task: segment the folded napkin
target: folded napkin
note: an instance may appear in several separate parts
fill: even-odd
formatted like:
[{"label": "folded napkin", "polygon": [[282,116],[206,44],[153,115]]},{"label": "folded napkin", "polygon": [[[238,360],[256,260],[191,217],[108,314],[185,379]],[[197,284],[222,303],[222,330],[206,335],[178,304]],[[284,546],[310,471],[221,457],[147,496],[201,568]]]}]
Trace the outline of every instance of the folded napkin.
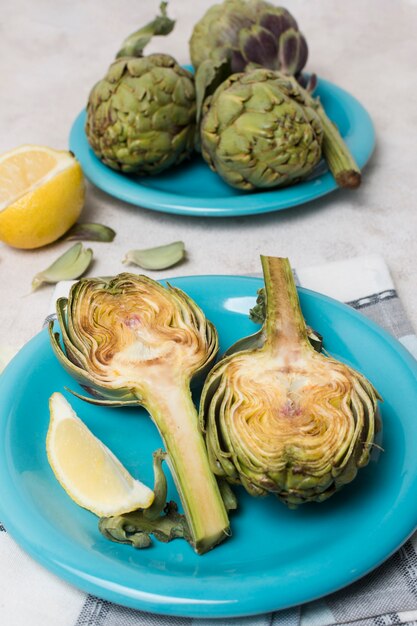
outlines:
[{"label": "folded napkin", "polygon": [[[417,626],[417,533],[393,556],[375,571],[343,590],[305,605],[269,614],[244,618],[211,620],[158,616],[119,606],[77,590],[48,572],[26,555],[8,536],[5,528],[0,523],[0,623],[6,626],[20,626],[24,624],[35,626],[178,626],[323,626],[352,624],[356,626],[387,626],[407,623],[411,626]],[[417,358],[417,340],[398,297],[384,260],[378,256],[363,256],[344,261],[306,268],[296,268],[295,275],[299,284],[342,301],[359,310],[393,335]],[[71,282],[57,284],[48,317],[52,317],[56,298],[67,293]]]}]

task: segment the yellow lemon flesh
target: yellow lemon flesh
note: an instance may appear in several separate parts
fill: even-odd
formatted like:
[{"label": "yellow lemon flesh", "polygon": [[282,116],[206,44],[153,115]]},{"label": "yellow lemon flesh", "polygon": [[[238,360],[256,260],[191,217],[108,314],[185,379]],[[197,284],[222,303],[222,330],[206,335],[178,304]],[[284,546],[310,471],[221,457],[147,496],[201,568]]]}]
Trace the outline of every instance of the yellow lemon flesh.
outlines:
[{"label": "yellow lemon flesh", "polygon": [[59,393],[54,393],[49,400],[50,422],[46,442],[48,460],[57,479],[68,494],[76,503],[99,516],[108,516],[118,515],[138,509],[148,508],[154,500],[154,492],[141,482],[134,479],[115,456],[100,440],[96,438],[76,414],[66,399]]},{"label": "yellow lemon flesh", "polygon": [[30,249],[41,247],[58,239],[76,222],[84,205],[85,193],[84,177],[79,163],[70,152],[53,150],[42,146],[27,145],[22,146],[0,156],[0,240],[13,247]]}]

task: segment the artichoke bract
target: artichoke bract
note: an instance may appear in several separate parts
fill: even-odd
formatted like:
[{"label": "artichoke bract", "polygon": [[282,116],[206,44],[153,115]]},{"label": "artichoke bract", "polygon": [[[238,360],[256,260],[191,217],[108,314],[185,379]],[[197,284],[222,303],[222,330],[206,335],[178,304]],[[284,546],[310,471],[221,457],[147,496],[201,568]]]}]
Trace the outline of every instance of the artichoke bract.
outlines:
[{"label": "artichoke bract", "polygon": [[143,57],[143,49],[154,34],[165,35],[171,31],[175,23],[165,16],[166,3],[161,4],[162,15],[146,26],[127,38],[105,77],[94,86],[89,96],[87,107],[86,136],[96,156],[112,169],[139,175],[157,174],[181,162],[193,152],[196,115],[195,90],[192,74],[180,66],[172,56],[165,54],[153,54]]},{"label": "artichoke bract", "polygon": [[357,165],[334,124],[330,121],[320,103],[301,87],[295,79],[276,72],[264,69],[257,69],[249,72],[234,74],[221,83],[210,97],[204,99],[200,132],[202,155],[213,170],[232,186],[244,190],[285,186],[299,181],[311,174],[323,155],[338,184],[343,187],[355,188],[360,184],[361,176]]},{"label": "artichoke bract", "polygon": [[263,0],[226,0],[221,4],[213,5],[195,26],[190,41],[190,53],[193,65],[197,68],[208,58],[216,62],[222,59],[228,59],[232,73],[239,72],[258,66],[281,71],[286,74],[297,75],[305,66],[308,55],[308,48],[305,38],[300,32],[294,18],[286,9],[275,6]]},{"label": "artichoke bract", "polygon": [[260,496],[273,493],[291,507],[310,501],[323,501],[355,478],[358,470],[368,462],[378,421],[377,410],[378,393],[364,376],[345,364],[314,350],[308,338],[290,265],[287,258],[262,257],[266,294],[266,316],[263,341],[256,348],[241,351],[226,357],[211,370],[204,385],[200,409],[200,418],[205,434],[212,471],[233,483],[242,484],[251,495]]},{"label": "artichoke bract", "polygon": [[199,426],[197,412],[191,396],[190,383],[200,376],[204,376],[215,360],[218,349],[218,339],[216,330],[193,300],[180,290],[170,285],[166,287],[144,276],[124,273],[110,279],[84,279],[72,286],[68,299],[62,298],[57,301],[57,311],[63,347],[51,324],[50,333],[52,346],[61,364],[92,396],[83,399],[106,406],[128,406],[141,405],[148,410],[162,437],[168,454],[167,459],[181,499],[195,549],[199,553],[205,552],[224,539],[229,533],[228,517],[216,480],[209,466],[205,444]]}]

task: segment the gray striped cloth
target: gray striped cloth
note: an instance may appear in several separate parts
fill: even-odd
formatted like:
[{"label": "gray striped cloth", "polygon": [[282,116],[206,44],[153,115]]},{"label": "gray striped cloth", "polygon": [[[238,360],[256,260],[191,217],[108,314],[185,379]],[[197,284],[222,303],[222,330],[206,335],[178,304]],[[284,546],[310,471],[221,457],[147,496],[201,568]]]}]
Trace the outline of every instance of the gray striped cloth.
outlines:
[{"label": "gray striped cloth", "polygon": [[[158,616],[123,607],[84,593],[63,582],[45,570],[24,553],[7,534],[6,530],[0,523],[0,624],[6,626],[192,626],[323,626],[352,624],[356,626],[385,626],[407,623],[411,626],[417,626],[417,533],[393,556],[373,572],[345,589],[317,601],[275,613],[244,618],[211,620]],[[399,339],[417,359],[417,339],[406,316],[383,259],[377,256],[368,256],[307,268],[296,268],[295,273],[299,284],[348,303]],[[56,288],[53,300],[67,293],[70,283],[60,283]]]}]

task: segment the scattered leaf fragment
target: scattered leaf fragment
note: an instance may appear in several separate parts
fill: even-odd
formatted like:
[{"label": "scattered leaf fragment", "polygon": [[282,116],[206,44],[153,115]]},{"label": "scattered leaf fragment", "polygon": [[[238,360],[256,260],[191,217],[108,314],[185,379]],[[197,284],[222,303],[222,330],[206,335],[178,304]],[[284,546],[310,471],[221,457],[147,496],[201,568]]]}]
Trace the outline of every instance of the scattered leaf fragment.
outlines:
[{"label": "scattered leaf fragment", "polygon": [[82,243],[76,243],[56,260],[45,270],[35,275],[32,282],[32,291],[36,290],[40,286],[45,283],[54,284],[62,280],[70,280],[78,278],[87,270],[92,260],[93,252],[90,248],[84,248]]},{"label": "scattered leaf fragment", "polygon": [[183,241],[178,241],[170,244],[142,250],[129,250],[123,260],[123,264],[133,264],[147,270],[161,270],[169,268],[180,262],[185,256],[185,247]]},{"label": "scattered leaf fragment", "polygon": [[116,234],[116,233],[111,227],[96,223],[76,223],[66,234],[64,237],[65,240],[71,241],[84,240],[89,241],[112,242]]},{"label": "scattered leaf fragment", "polygon": [[132,512],[110,517],[101,517],[99,521],[99,530],[107,539],[119,543],[129,544],[138,549],[148,548],[152,543],[151,536],[163,543],[169,542],[176,538],[182,538],[191,543],[191,536],[185,516],[179,513],[176,503],[172,501],[166,502],[167,488],[166,478],[162,468],[162,463],[167,454],[161,450],[157,450],[153,456],[153,465],[155,481],[154,486],[155,499],[151,506],[145,510],[139,509]]}]

